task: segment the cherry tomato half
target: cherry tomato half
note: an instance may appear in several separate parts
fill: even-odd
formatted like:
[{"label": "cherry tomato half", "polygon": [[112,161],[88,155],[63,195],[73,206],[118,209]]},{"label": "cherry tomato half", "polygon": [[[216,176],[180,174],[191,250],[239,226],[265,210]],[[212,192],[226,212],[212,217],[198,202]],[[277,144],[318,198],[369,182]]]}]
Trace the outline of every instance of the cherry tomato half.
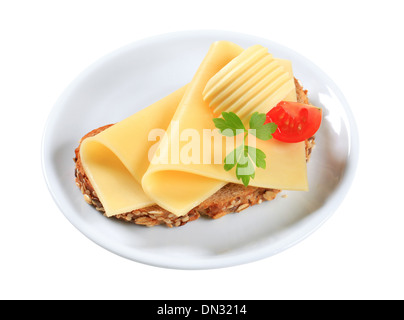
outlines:
[{"label": "cherry tomato half", "polygon": [[266,119],[266,123],[272,122],[278,125],[276,132],[272,136],[277,140],[291,143],[303,141],[311,137],[316,133],[320,126],[322,118],[322,109],[310,105],[286,101],[281,101],[278,105],[271,109],[267,114]]}]

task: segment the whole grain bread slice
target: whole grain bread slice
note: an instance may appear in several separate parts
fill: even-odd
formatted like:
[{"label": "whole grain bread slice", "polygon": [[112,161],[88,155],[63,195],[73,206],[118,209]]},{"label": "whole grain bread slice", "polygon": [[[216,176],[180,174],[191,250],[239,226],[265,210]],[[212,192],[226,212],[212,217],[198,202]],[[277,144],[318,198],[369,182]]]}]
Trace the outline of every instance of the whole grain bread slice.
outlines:
[{"label": "whole grain bread slice", "polygon": [[[267,201],[273,200],[281,190],[262,188],[250,186],[246,187],[241,184],[228,183],[223,187],[199,205],[184,215],[179,217],[172,213],[157,205],[149,206],[114,216],[116,218],[125,221],[147,226],[153,226],[163,224],[169,227],[180,226],[197,219],[202,215],[215,219],[222,217],[227,214],[243,211],[249,207]],[[80,159],[80,147],[82,141],[103,131],[113,125],[111,124],[93,130],[81,138],[79,146],[75,150],[75,180],[76,184],[80,189],[86,202],[95,207],[96,211],[104,212],[103,206],[85,172]],[[307,90],[304,90],[299,81],[295,79],[297,98],[298,102],[308,104]],[[306,145],[306,159],[308,162],[314,143],[314,136],[305,141]]]}]

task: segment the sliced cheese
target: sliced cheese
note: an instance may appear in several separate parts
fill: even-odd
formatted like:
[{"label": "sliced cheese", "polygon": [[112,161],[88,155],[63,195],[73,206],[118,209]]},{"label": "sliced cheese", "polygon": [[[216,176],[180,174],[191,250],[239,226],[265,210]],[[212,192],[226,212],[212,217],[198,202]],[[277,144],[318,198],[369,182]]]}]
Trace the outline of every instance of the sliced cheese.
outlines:
[{"label": "sliced cheese", "polygon": [[[213,43],[190,84],[184,87],[93,137],[84,140],[79,151],[84,169],[99,198],[105,209],[107,217],[127,212],[156,203],[178,216],[183,215],[202,202],[228,182],[240,183],[233,171],[225,172],[222,161],[227,152],[225,138],[215,130],[212,135],[206,135],[206,130],[215,129],[212,119],[214,115],[207,102],[203,100],[202,93],[208,81],[244,50],[237,45],[224,40]],[[257,140],[257,146],[267,154],[267,169],[257,169],[255,177],[249,184],[259,187],[298,190],[307,190],[305,151],[304,143],[290,144],[278,142],[274,140],[264,141]],[[159,142],[149,138],[149,133],[154,129],[167,130]],[[199,150],[189,149],[190,141],[197,138],[201,139]],[[213,153],[206,159],[204,155],[205,143]],[[191,162],[181,157],[181,153],[192,154]],[[284,99],[297,100],[293,93],[288,93]],[[184,134],[188,130],[196,135]],[[221,157],[217,162],[216,157],[219,152]],[[293,75],[289,62],[289,72]]]},{"label": "sliced cheese", "polygon": [[[186,213],[220,188],[227,182],[240,183],[237,179],[234,170],[228,171],[223,170],[223,162],[206,164],[203,160],[202,152],[200,152],[199,160],[194,163],[185,163],[181,157],[172,157],[170,151],[186,149],[191,140],[181,140],[180,133],[190,129],[196,131],[198,137],[203,137],[206,129],[214,130],[213,115],[207,101],[204,101],[202,93],[210,79],[233,59],[239,55],[244,49],[227,41],[220,41],[213,44],[188,87],[168,129],[166,137],[159,146],[161,153],[168,153],[168,163],[151,164],[142,179],[142,186],[147,195],[155,200],[157,204],[178,215],[182,215]],[[304,143],[288,144],[275,141],[261,141],[257,139],[257,146],[267,154],[267,166],[265,170],[258,168],[254,179],[250,181],[250,185],[261,187],[295,190],[307,190],[306,161]],[[222,148],[215,148],[223,151],[226,144],[225,137],[221,136],[222,142]],[[221,153],[222,160],[226,156],[226,152]],[[211,144],[214,145],[214,137],[211,137]],[[283,98],[290,94],[287,90]]]},{"label": "sliced cheese", "polygon": [[255,111],[266,113],[271,108],[281,101],[291,92],[295,90],[293,74],[289,73],[280,62],[267,52],[267,49],[259,45],[255,45],[245,50],[216,73],[207,83],[203,92],[203,99],[208,102],[214,113],[219,116],[224,111],[228,112],[231,111],[236,113],[241,119],[245,120]]},{"label": "sliced cheese", "polygon": [[84,140],[80,148],[80,155],[83,167],[103,206],[108,217],[118,214],[132,211],[156,203],[145,194],[141,185],[141,180],[149,165],[148,153],[150,149],[157,142],[149,139],[149,133],[154,129],[166,129],[169,124],[184,93],[186,86],[178,90],[157,102],[125,119],[94,136]]}]

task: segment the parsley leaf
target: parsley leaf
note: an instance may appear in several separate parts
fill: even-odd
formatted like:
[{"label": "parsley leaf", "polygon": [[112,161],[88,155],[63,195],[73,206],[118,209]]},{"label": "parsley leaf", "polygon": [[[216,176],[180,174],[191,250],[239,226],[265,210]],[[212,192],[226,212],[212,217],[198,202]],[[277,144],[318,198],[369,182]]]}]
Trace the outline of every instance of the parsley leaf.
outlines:
[{"label": "parsley leaf", "polygon": [[255,165],[257,167],[264,169],[266,169],[266,157],[265,153],[261,150],[260,149],[248,146],[244,147],[247,149],[248,154]]},{"label": "parsley leaf", "polygon": [[245,148],[244,147],[244,151],[243,151],[238,163],[237,162],[236,171],[236,175],[237,179],[241,180],[245,186],[248,186],[249,182],[251,178],[255,178],[255,168]]},{"label": "parsley leaf", "polygon": [[232,151],[225,157],[224,162],[224,169],[227,171],[231,170],[238,162],[242,154],[244,144],[241,145]]},{"label": "parsley leaf", "polygon": [[240,118],[234,113],[232,112],[223,112],[222,114],[223,118],[214,118],[213,120],[215,124],[216,128],[220,130],[223,135],[231,137],[231,136],[235,136],[246,131],[246,129]]},{"label": "parsley leaf", "polygon": [[250,133],[262,140],[268,140],[272,138],[272,134],[276,131],[277,127],[278,126],[274,123],[270,123],[264,124],[266,120],[266,115],[261,113],[256,112],[251,116],[249,124],[250,128]]},{"label": "parsley leaf", "polygon": [[226,155],[224,162],[224,168],[227,172],[236,167],[236,176],[245,186],[249,185],[250,180],[255,178],[255,168],[266,169],[266,156],[264,152],[257,148],[245,145],[245,141],[248,134],[252,134],[262,140],[268,140],[272,138],[272,134],[276,131],[277,125],[273,123],[265,124],[266,119],[266,115],[261,113],[255,112],[251,117],[249,123],[249,130],[247,130],[239,117],[234,112],[222,112],[222,118],[217,118],[213,119],[215,125],[224,136],[232,137],[244,132],[244,139],[242,144]]}]

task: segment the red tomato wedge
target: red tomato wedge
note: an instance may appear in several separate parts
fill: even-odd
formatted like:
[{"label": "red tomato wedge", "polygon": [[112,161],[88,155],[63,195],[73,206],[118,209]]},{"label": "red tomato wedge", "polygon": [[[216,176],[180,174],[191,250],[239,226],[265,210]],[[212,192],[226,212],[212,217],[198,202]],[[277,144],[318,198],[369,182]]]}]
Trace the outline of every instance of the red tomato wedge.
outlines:
[{"label": "red tomato wedge", "polygon": [[269,123],[271,122],[276,123],[278,127],[274,134],[272,134],[273,138],[283,142],[294,143],[303,141],[311,137],[316,133],[320,126],[322,118],[322,109],[309,105],[295,102],[281,101],[278,105],[271,109],[267,114],[265,123]]}]

